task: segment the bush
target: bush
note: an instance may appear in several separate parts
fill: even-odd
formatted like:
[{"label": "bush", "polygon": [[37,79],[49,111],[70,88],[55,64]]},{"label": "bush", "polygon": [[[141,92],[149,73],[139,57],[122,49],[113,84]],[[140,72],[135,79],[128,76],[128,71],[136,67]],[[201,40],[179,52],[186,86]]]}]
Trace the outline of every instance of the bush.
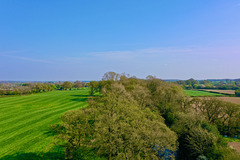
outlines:
[{"label": "bush", "polygon": [[211,153],[211,148],[214,147],[214,144],[216,140],[216,137],[211,133],[210,133],[206,130],[199,127],[196,127],[191,129],[187,132],[186,132],[180,136],[179,141],[180,144],[179,147],[181,154],[182,152],[181,156],[183,156],[190,160],[195,159],[201,155],[206,155],[209,153]]},{"label": "bush", "polygon": [[235,91],[235,95],[238,97],[240,97],[240,89],[236,90]]}]

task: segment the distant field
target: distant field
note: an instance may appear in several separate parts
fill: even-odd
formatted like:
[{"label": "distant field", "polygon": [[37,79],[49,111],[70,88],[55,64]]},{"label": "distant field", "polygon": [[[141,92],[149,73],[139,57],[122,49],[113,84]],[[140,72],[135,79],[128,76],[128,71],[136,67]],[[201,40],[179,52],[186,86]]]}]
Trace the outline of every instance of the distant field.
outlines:
[{"label": "distant field", "polygon": [[53,142],[53,134],[50,132],[49,127],[52,123],[53,124],[61,123],[60,116],[68,110],[77,109],[87,106],[86,101],[88,97],[88,89],[81,89],[83,90],[65,91],[56,91],[25,96],[21,96],[9,97],[0,98],[0,160],[15,159],[36,159],[41,158],[48,159],[49,156],[52,159],[58,159],[60,155],[58,149],[54,147],[55,145]]},{"label": "distant field", "polygon": [[221,93],[226,94],[235,95],[235,90],[221,90],[207,89],[202,89],[200,90],[205,91],[217,93]]},{"label": "distant field", "polygon": [[188,95],[192,97],[205,97],[212,96],[210,97],[224,96],[223,94],[217,93],[213,93],[205,91],[195,90],[184,90],[184,92]]},{"label": "distant field", "polygon": [[217,99],[229,102],[237,104],[240,104],[240,97],[217,97]]}]

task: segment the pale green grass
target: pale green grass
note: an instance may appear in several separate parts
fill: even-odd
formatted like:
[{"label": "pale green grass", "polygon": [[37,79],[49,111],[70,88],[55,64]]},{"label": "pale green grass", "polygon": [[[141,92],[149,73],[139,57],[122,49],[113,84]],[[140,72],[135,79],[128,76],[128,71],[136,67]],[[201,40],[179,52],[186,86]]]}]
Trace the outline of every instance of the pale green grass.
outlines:
[{"label": "pale green grass", "polygon": [[60,117],[64,113],[69,110],[75,109],[79,109],[83,107],[87,106],[87,101],[89,90],[85,88],[80,90],[66,91],[56,91],[24,96],[20,96],[8,97],[0,98],[0,159],[15,159],[9,155],[14,155],[18,154],[20,156],[14,156],[17,157],[23,158],[28,157],[33,158],[39,159],[38,154],[42,157],[46,155],[52,156],[51,159],[54,159],[54,152],[56,152],[53,135],[49,134],[50,128],[49,130],[50,125],[55,124],[61,123]]},{"label": "pale green grass", "polygon": [[205,91],[195,90],[184,90],[184,92],[188,95],[192,97],[210,97],[208,96],[214,97],[225,96],[223,94],[217,93],[213,93]]}]

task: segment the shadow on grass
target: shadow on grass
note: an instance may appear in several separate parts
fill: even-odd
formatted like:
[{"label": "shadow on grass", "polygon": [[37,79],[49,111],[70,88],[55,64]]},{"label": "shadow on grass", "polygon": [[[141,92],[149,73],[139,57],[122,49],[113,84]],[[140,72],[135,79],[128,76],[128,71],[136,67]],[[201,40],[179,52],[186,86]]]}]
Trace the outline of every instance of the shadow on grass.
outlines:
[{"label": "shadow on grass", "polygon": [[86,95],[70,95],[77,98],[71,99],[72,101],[85,102],[90,98],[93,97],[91,98],[95,97],[99,97],[99,95],[92,95],[94,96]]},{"label": "shadow on grass", "polygon": [[43,153],[39,154],[33,153],[29,152],[31,153],[19,153],[12,155],[7,155],[1,158],[0,159],[1,160],[62,160],[66,159],[64,157],[64,153],[51,152],[47,153]]},{"label": "shadow on grass", "polygon": [[45,134],[48,136],[55,136],[59,134],[61,131],[62,133],[63,127],[60,126],[60,124],[52,124],[54,125],[50,125],[49,130],[44,133]]},{"label": "shadow on grass", "polygon": [[85,102],[89,99],[87,98],[75,98],[70,100],[80,102]]},{"label": "shadow on grass", "polygon": [[72,95],[70,96],[77,97],[82,97],[87,98],[85,97],[90,97],[90,95]]},{"label": "shadow on grass", "polygon": [[70,96],[77,97],[87,98],[94,97],[99,97],[99,95],[91,95],[93,96],[89,95],[72,95]]}]

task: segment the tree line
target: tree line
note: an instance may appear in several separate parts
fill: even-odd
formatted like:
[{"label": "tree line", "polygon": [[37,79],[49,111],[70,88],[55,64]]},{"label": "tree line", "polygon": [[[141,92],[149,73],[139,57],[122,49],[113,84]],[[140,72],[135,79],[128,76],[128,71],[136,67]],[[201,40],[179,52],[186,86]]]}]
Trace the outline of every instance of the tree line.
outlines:
[{"label": "tree line", "polygon": [[214,89],[231,90],[235,90],[240,89],[240,79],[232,80],[227,80],[229,79],[223,80],[195,80],[192,78],[188,80],[182,80],[176,81],[174,82],[180,85],[185,89]]},{"label": "tree line", "polygon": [[55,90],[68,90],[73,88],[78,89],[86,86],[86,84],[85,82],[77,81],[73,82],[67,81],[63,82],[55,82],[49,83],[47,82],[43,83],[37,82],[39,83],[30,83],[32,82],[26,83],[4,83],[0,84],[0,95],[18,95],[31,94],[38,93],[47,92]]},{"label": "tree line", "polygon": [[[150,75],[145,79],[138,79],[125,74],[118,74],[113,72],[109,72],[104,74],[102,81],[93,81],[89,83],[89,89],[92,96],[89,100],[88,107],[78,110],[66,112],[61,118],[63,123],[57,126],[52,126],[55,131],[59,133],[58,138],[64,141],[65,153],[66,159],[94,159],[98,158],[107,159],[179,159],[183,160],[204,159],[214,160],[217,159],[231,160],[240,158],[236,151],[230,148],[223,139],[221,135],[230,135],[228,136],[240,135],[240,113],[239,106],[231,103],[226,103],[212,98],[206,99],[191,98],[186,96],[181,86],[172,82],[165,82]],[[93,96],[99,92],[101,96]]]}]

